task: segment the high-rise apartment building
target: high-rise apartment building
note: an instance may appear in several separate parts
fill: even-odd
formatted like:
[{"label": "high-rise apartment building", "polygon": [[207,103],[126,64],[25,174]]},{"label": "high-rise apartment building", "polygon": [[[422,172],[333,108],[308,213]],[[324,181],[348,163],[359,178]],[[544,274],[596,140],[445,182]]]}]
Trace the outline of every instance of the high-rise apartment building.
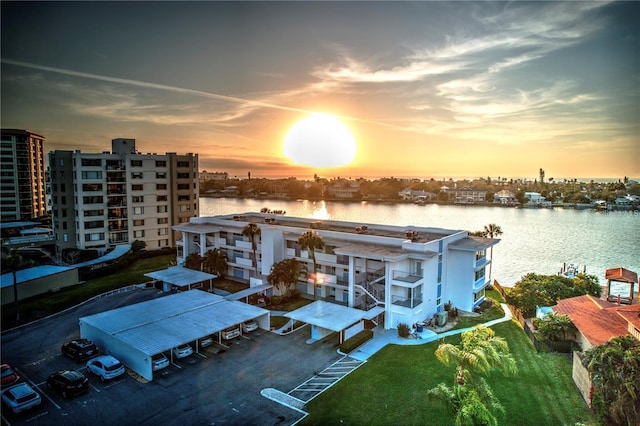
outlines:
[{"label": "high-rise apartment building", "polygon": [[29,220],[46,215],[46,202],[45,171],[43,148],[45,137],[27,130],[11,129],[2,129],[0,141],[0,219],[3,222]]},{"label": "high-rise apartment building", "polygon": [[171,226],[189,222],[190,218],[198,216],[199,189],[198,176],[198,155],[190,153],[181,156],[175,153],[157,154],[141,154],[136,150],[135,139],[112,139],[112,151],[100,153],[82,153],[78,150],[74,151],[55,150],[49,153],[53,224],[57,255],[61,255],[65,249],[96,249],[101,254],[114,245],[129,244],[136,240],[145,241],[147,250],[165,247],[175,247],[176,235]]}]

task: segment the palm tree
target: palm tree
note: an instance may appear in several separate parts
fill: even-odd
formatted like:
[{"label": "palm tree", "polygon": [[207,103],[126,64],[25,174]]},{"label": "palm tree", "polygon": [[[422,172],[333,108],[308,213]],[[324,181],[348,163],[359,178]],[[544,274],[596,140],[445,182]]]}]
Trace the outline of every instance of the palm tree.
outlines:
[{"label": "palm tree", "polygon": [[261,230],[259,226],[255,223],[249,223],[243,228],[242,233],[243,236],[249,236],[252,245],[253,257],[253,263],[256,276],[258,275],[257,264],[257,257],[256,253],[257,247],[256,237],[259,237],[261,234]]},{"label": "palm tree", "polygon": [[427,392],[430,400],[439,402],[445,405],[451,413],[455,415],[455,425],[498,425],[498,420],[494,413],[504,415],[505,411],[504,407],[499,402],[484,379],[480,379],[475,386],[455,386],[449,387],[442,383]]},{"label": "palm tree", "polygon": [[289,294],[294,286],[300,278],[306,276],[306,271],[302,264],[295,259],[286,259],[272,265],[271,271],[267,278],[270,283],[281,291],[282,294],[287,295]]},{"label": "palm tree", "polygon": [[13,282],[14,303],[15,307],[16,315],[16,322],[20,322],[19,301],[18,295],[17,276],[17,271],[27,268],[33,265],[34,263],[31,259],[26,259],[22,256],[15,250],[12,250],[3,262],[3,267],[7,269],[12,272]]},{"label": "palm tree", "polygon": [[309,250],[312,259],[313,265],[313,269],[312,273],[314,288],[314,299],[317,299],[317,264],[315,254],[315,249],[324,249],[324,242],[321,236],[319,236],[316,232],[312,231],[307,231],[301,235],[300,235],[297,242],[301,246],[302,250]]},{"label": "palm tree", "polygon": [[191,253],[186,257],[184,265],[187,268],[196,270],[200,271],[202,270],[202,266],[203,258],[197,253]]},{"label": "palm tree", "polygon": [[[493,238],[499,236],[503,234],[501,227],[495,224],[489,224],[484,227],[484,235],[490,238]],[[491,255],[491,259],[493,263],[493,246],[491,246],[490,251]],[[491,278],[492,264],[490,263],[489,268],[489,275]]]},{"label": "palm tree", "polygon": [[485,375],[496,368],[507,373],[515,373],[516,369],[515,361],[509,353],[508,344],[503,338],[495,336],[495,331],[480,324],[471,330],[462,333],[460,347],[448,343],[440,344],[435,353],[436,357],[445,364],[456,364],[457,370],[456,381],[462,387],[473,372]]},{"label": "palm tree", "polygon": [[216,275],[221,278],[224,278],[228,269],[227,257],[223,251],[219,248],[215,248],[206,252],[203,262],[203,267],[205,272],[212,273]]}]

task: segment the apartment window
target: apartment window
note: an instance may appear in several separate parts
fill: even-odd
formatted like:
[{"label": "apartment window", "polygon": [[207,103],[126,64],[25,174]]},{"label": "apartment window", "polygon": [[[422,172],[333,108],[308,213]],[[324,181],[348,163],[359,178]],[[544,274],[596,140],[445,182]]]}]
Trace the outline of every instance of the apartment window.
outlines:
[{"label": "apartment window", "polygon": [[134,167],[142,167],[142,160],[131,160],[131,166]]},{"label": "apartment window", "polygon": [[157,218],[157,224],[168,224],[168,218]]},{"label": "apartment window", "polygon": [[158,247],[163,247],[168,246],[169,242],[168,244],[168,239],[162,239],[164,240],[159,240],[158,243]]},{"label": "apartment window", "polygon": [[62,191],[62,192],[66,191],[66,185],[63,183],[61,183],[60,186],[60,191]]},{"label": "apartment window", "polygon": [[156,190],[166,190],[167,188],[167,184],[156,184]]},{"label": "apartment window", "polygon": [[133,185],[132,186],[132,190],[137,191],[142,191],[143,189],[143,184],[135,184]]},{"label": "apartment window", "polygon": [[190,167],[190,165],[189,161],[178,161],[177,163],[177,167]]},{"label": "apartment window", "polygon": [[190,206],[188,205],[179,205],[178,210],[180,212],[185,212],[190,211]]},{"label": "apartment window", "polygon": [[168,228],[162,228],[158,229],[158,234],[159,236],[168,235]]},{"label": "apartment window", "polygon": [[66,204],[66,196],[61,196],[60,201],[61,204]]},{"label": "apartment window", "polygon": [[97,191],[102,191],[102,184],[83,184],[82,186],[82,190],[86,192]]},{"label": "apartment window", "polygon": [[474,302],[478,302],[477,301],[485,296],[485,290],[483,287],[483,289],[476,293],[474,293]]},{"label": "apartment window", "polygon": [[178,197],[178,201],[189,201],[190,197],[189,195],[179,195]]},{"label": "apartment window", "polygon": [[156,178],[159,179],[165,179],[167,177],[167,173],[165,172],[156,172]]},{"label": "apartment window", "polygon": [[97,241],[104,240],[104,233],[92,233],[90,234],[86,234],[85,237],[85,241],[88,242],[93,241]]},{"label": "apartment window", "polygon": [[179,223],[188,223],[190,218],[188,217],[179,217],[178,222]]},{"label": "apartment window", "polygon": [[140,215],[144,214],[144,207],[133,207],[133,214],[136,215]]},{"label": "apartment window", "polygon": [[132,202],[135,203],[143,203],[144,201],[144,196],[132,196]]},{"label": "apartment window", "polygon": [[88,221],[84,223],[84,229],[90,229],[103,228],[104,226],[104,221],[100,220],[101,221]]},{"label": "apartment window", "polygon": [[137,230],[139,231],[134,231],[133,235],[135,239],[136,238],[144,238],[145,234],[145,231],[143,230]]},{"label": "apartment window", "polygon": [[87,197],[83,197],[83,203],[86,204],[98,204],[103,203],[103,197],[101,196],[85,196]]},{"label": "apartment window", "polygon": [[190,178],[190,173],[186,172],[181,172],[176,174],[177,178],[182,179],[186,179]]},{"label": "apartment window", "polygon": [[131,174],[131,178],[134,179],[142,179],[143,177],[143,173],[141,172],[132,172]]},{"label": "apartment window", "polygon": [[158,202],[167,201],[168,199],[167,195],[159,195],[156,197]]},{"label": "apartment window", "polygon": [[101,159],[94,159],[84,158],[81,160],[81,164],[84,168],[84,166],[96,166],[101,167],[102,163]]},{"label": "apartment window", "polygon": [[483,268],[475,272],[475,281],[477,281],[485,276],[485,268]]},{"label": "apartment window", "polygon": [[181,190],[190,189],[190,185],[188,184],[178,184],[177,187],[178,190]]},{"label": "apartment window", "polygon": [[64,158],[60,158],[59,161],[59,165],[60,167],[64,167]]},{"label": "apartment window", "polygon": [[142,219],[135,219],[137,220],[133,220],[133,225],[136,226],[144,226],[144,220]]},{"label": "apartment window", "polygon": [[157,213],[166,213],[168,210],[168,206],[164,205],[160,206],[157,206]]},{"label": "apartment window", "polygon": [[158,167],[166,167],[166,161],[156,160],[155,164],[157,168]]},{"label": "apartment window", "polygon": [[84,209],[83,214],[85,217],[96,216],[100,216],[104,215],[104,210],[85,210]]},{"label": "apartment window", "polygon": [[66,221],[61,224],[63,225],[62,228],[63,230],[67,230],[68,229],[68,225]]},{"label": "apartment window", "polygon": [[486,257],[486,250],[481,250],[483,251],[476,252],[476,255],[475,258],[477,262],[479,260]]}]

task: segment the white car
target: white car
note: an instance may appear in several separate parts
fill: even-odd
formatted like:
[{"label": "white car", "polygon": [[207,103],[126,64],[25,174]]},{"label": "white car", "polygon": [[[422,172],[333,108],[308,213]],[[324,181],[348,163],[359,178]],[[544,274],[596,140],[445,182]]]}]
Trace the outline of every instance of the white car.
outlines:
[{"label": "white car", "polygon": [[169,361],[167,357],[162,353],[153,356],[152,359],[152,371],[156,371],[160,370],[169,366]]},{"label": "white car", "polygon": [[125,369],[121,362],[111,355],[102,355],[88,361],[86,364],[87,370],[98,376],[101,381],[110,380],[115,378],[125,373]]},{"label": "white car", "polygon": [[40,395],[31,388],[28,384],[23,382],[13,386],[3,391],[1,398],[3,403],[13,411],[13,413],[18,413],[31,408],[42,403]]},{"label": "white car", "polygon": [[238,326],[234,326],[226,329],[221,332],[221,334],[222,338],[226,340],[230,340],[236,337],[240,336],[240,330]]},{"label": "white car", "polygon": [[192,354],[193,350],[191,346],[187,344],[185,344],[178,347],[174,347],[172,350],[173,354],[176,358],[183,358],[188,356]]},{"label": "white car", "polygon": [[243,323],[242,325],[244,333],[245,332],[249,332],[254,331],[258,329],[258,325],[256,321],[254,320],[249,320],[244,322]]},{"label": "white car", "polygon": [[213,344],[213,340],[212,336],[206,336],[198,340],[199,346],[200,348],[204,348],[209,346]]}]

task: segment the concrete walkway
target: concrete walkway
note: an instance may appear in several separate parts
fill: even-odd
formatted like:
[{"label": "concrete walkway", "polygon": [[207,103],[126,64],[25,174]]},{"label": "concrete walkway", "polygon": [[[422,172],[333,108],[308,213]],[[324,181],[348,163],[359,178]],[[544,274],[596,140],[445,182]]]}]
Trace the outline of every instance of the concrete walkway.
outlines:
[{"label": "concrete walkway", "polygon": [[[430,330],[425,330],[419,333],[414,333],[418,338],[402,338],[398,336],[397,329],[390,329],[385,331],[383,327],[379,326],[374,329],[374,338],[348,356],[352,358],[361,361],[365,361],[371,356],[388,344],[407,345],[418,345],[428,343],[441,338],[471,330],[473,328],[456,329],[441,333],[436,333]],[[511,320],[512,316],[511,312],[506,304],[501,303],[505,316],[501,318],[483,323],[488,327],[495,324]]]}]

